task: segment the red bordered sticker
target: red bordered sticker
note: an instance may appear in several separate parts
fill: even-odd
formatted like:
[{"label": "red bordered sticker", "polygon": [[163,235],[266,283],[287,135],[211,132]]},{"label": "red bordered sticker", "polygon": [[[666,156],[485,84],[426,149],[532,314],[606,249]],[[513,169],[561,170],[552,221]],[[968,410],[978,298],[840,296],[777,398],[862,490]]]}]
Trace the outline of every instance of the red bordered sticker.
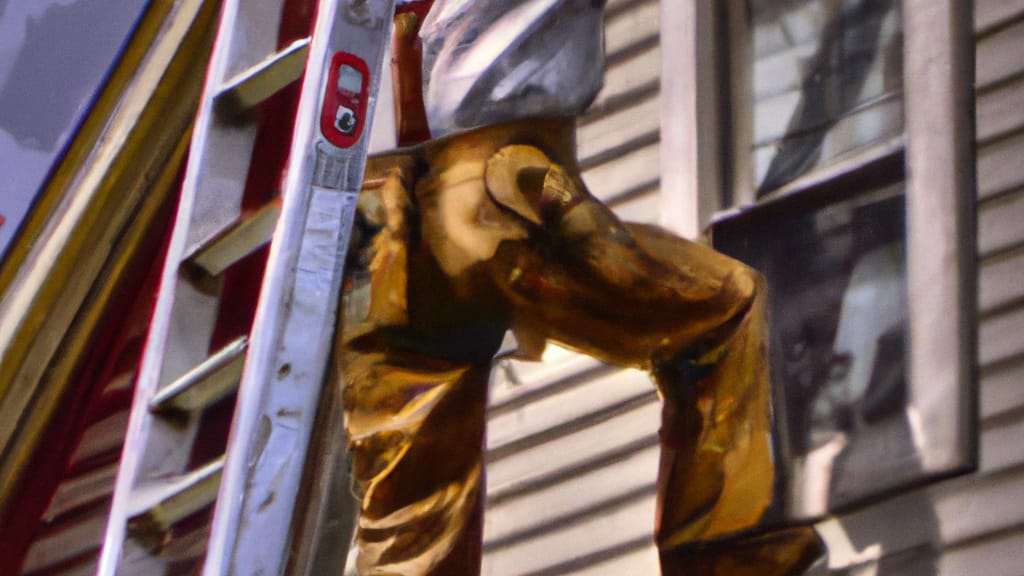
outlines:
[{"label": "red bordered sticker", "polygon": [[320,127],[323,135],[330,143],[343,148],[351,147],[359,140],[365,124],[370,74],[366,63],[355,55],[345,52],[338,52],[331,59],[330,70],[320,118]]}]

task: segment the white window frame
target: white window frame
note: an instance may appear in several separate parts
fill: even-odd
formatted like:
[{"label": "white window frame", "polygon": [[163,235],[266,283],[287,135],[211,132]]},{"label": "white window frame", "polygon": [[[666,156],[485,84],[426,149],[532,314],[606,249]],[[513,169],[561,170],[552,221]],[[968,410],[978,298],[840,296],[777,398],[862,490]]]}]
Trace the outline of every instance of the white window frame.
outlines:
[{"label": "white window frame", "polygon": [[[968,471],[977,467],[978,449],[976,354],[976,253],[973,76],[972,0],[902,0],[905,138],[890,145],[903,152],[905,164],[906,211],[910,342],[908,364],[912,419],[920,428],[922,468],[934,478]],[[707,231],[714,217],[726,208],[741,210],[757,204],[745,153],[730,161],[724,142],[734,151],[751,114],[737,106],[726,107],[731,93],[744,90],[731,66],[723,66],[724,53],[738,48],[724,36],[738,37],[737,9],[716,11],[716,0],[666,0],[662,2],[662,85],[661,187],[664,227],[692,239]],[[860,167],[856,164],[829,166],[810,175],[797,189]],[[734,206],[721,206],[722,191],[732,185]],[[727,0],[733,7],[742,0]]]}]

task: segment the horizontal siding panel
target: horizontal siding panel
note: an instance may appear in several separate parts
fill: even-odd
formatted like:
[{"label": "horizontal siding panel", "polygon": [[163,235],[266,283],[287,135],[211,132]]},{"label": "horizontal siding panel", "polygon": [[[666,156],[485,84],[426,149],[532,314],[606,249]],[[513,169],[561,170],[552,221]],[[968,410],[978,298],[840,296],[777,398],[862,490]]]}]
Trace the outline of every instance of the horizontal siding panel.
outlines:
[{"label": "horizontal siding panel", "polygon": [[1024,20],[1020,20],[999,31],[981,38],[977,44],[976,53],[976,85],[979,89],[988,87],[999,82],[1005,81],[1024,72],[1024,59],[1020,58],[1024,45]]},{"label": "horizontal siding panel", "polygon": [[[1024,246],[1023,248],[1001,253],[994,257],[983,261],[980,266],[978,291],[979,309],[983,314],[995,310],[1020,302],[1024,299]],[[1024,236],[1020,240],[1024,244]]]},{"label": "horizontal siding panel", "polygon": [[560,377],[560,373],[552,373],[552,369],[559,372],[569,369],[573,366],[580,366],[580,370],[585,365],[602,365],[598,361],[590,357],[573,351],[556,344],[548,343],[543,352],[541,361],[529,361],[511,360],[510,364],[514,367],[517,374],[523,378],[528,379],[532,382],[539,382],[548,380],[554,377]]},{"label": "horizontal siding panel", "polygon": [[616,54],[645,41],[656,40],[659,34],[660,20],[660,10],[657,0],[647,0],[632,7],[627,11],[622,12],[607,20],[605,28],[605,53],[610,58],[614,58]]},{"label": "horizontal siding panel", "polygon": [[23,572],[33,572],[86,554],[90,552],[99,550],[107,520],[108,507],[98,507],[87,514],[49,528],[47,534],[37,539],[28,550],[23,566]]},{"label": "horizontal siding panel", "polygon": [[576,473],[580,470],[602,465],[609,457],[657,443],[657,432],[660,426],[661,405],[654,397],[650,401],[615,415],[597,425],[585,426],[545,443],[523,449],[496,459],[490,457],[487,466],[487,490],[490,495],[500,494],[523,489],[532,484],[541,483],[548,478],[559,478]]},{"label": "horizontal siding panel", "polygon": [[[987,474],[1012,468],[1024,464],[1024,419],[1008,419],[1006,420],[998,420],[984,426],[981,441],[980,468]],[[1024,516],[1020,519],[1024,522]]]},{"label": "horizontal siding panel", "polygon": [[538,400],[518,409],[491,417],[488,423],[488,449],[494,451],[532,435],[542,434],[555,427],[613,407],[637,398],[650,395],[654,390],[646,373],[636,370],[617,370],[582,382],[555,395]]},{"label": "horizontal siding panel", "polygon": [[73,467],[83,461],[113,452],[120,452],[123,445],[130,413],[127,409],[116,413],[90,426],[85,432],[71,459],[71,466]]},{"label": "horizontal siding panel", "polygon": [[628,500],[653,499],[660,452],[658,446],[651,446],[633,453],[618,461],[551,485],[505,498],[489,507],[485,525],[485,546],[504,541],[523,539],[522,534],[541,538],[554,527],[567,523],[573,523],[590,514],[599,513],[617,502]]},{"label": "horizontal siding panel", "polygon": [[[858,558],[856,553],[868,551],[872,545],[884,546],[884,556],[892,556],[918,547],[932,545],[949,546],[967,542],[991,533],[1012,529],[1024,519],[1024,469],[1019,466],[1013,469],[988,475],[980,474],[962,477],[895,497],[844,516],[840,519],[841,531],[830,530],[822,533],[832,554],[829,561],[831,567],[840,568],[860,563],[865,558]],[[983,569],[966,574],[988,574]],[[856,544],[851,551],[850,542]]]},{"label": "horizontal siding panel", "polygon": [[1022,232],[1022,223],[1024,223],[1024,189],[1020,192],[1004,196],[980,204],[978,214],[978,249],[983,257],[1019,246],[1024,240]]},{"label": "horizontal siding panel", "polygon": [[974,24],[976,32],[983,34],[987,31],[1011,20],[1024,16],[1024,3],[1020,0],[974,0]]},{"label": "horizontal siding panel", "polygon": [[490,412],[492,416],[538,398],[555,393],[563,387],[574,385],[573,379],[584,377],[590,372],[610,370],[608,366],[590,357],[572,352],[558,346],[548,345],[540,362],[510,360],[502,361],[492,373],[492,386],[490,398]]},{"label": "horizontal siding panel", "polygon": [[619,219],[625,222],[633,223],[652,224],[656,225],[660,223],[661,213],[661,199],[657,183],[652,183],[651,187],[641,193],[613,202],[609,206]]},{"label": "horizontal siding panel", "polygon": [[977,538],[989,533],[1003,530],[1017,526],[1024,517],[1024,470],[1019,468],[1011,472],[986,476],[966,477],[939,485],[935,502],[937,514],[939,518],[943,542],[947,545]]},{"label": "horizontal siding panel", "polygon": [[135,371],[126,371],[112,377],[111,381],[104,387],[104,397],[108,398],[118,395],[116,394],[130,393],[134,390],[136,375]]},{"label": "horizontal siding panel", "polygon": [[964,545],[945,550],[939,564],[938,576],[968,576],[977,574],[987,576],[1024,576],[1024,528],[1021,529],[1007,534],[1000,534]]},{"label": "horizontal siding panel", "polygon": [[1024,405],[1024,357],[1012,362],[1006,362],[996,366],[984,367],[981,372],[980,410],[982,419],[990,419],[1019,411]]},{"label": "horizontal siding panel", "polygon": [[645,499],[625,504],[619,507],[564,527],[541,538],[530,539],[513,545],[485,550],[483,573],[490,576],[559,576],[568,572],[563,565],[568,559],[580,560],[592,556],[600,557],[605,550],[615,550],[625,542],[650,541],[654,519],[654,499]]},{"label": "horizontal siding panel", "polygon": [[651,183],[659,178],[659,145],[655,143],[632,151],[613,161],[601,164],[583,172],[583,179],[591,193],[603,202],[613,203],[615,199],[650,187]]},{"label": "horizontal siding panel", "polygon": [[627,102],[631,104],[634,100],[657,91],[660,81],[661,52],[659,46],[655,45],[613,65],[607,68],[604,79],[604,86],[595,99],[592,108],[600,111],[618,107],[620,102]]},{"label": "horizontal siding panel", "polygon": [[611,560],[597,563],[591,566],[575,570],[570,569],[564,573],[568,576],[652,576],[660,574],[660,569],[658,556],[656,547],[652,543],[635,550],[615,557]]},{"label": "horizontal siding panel", "polygon": [[618,15],[631,9],[636,5],[644,0],[608,0],[605,4],[605,14]]},{"label": "horizontal siding panel", "polygon": [[[1024,131],[1024,74],[1018,78],[1006,84],[1001,85],[994,89],[978,95],[977,99],[976,120],[977,124],[976,128],[978,141],[983,143],[1010,135],[1015,132]],[[1020,49],[1020,57],[1024,60],[1024,48]]]},{"label": "horizontal siding panel", "polygon": [[985,318],[979,325],[979,361],[982,366],[1009,361],[1024,353],[1024,307],[1016,310]]},{"label": "horizontal siding panel", "polygon": [[977,151],[977,171],[979,194],[980,198],[984,200],[1000,194],[1024,187],[1024,170],[1021,166],[1021,158],[1024,158],[1024,131],[1012,136],[982,147]]},{"label": "horizontal siding panel", "polygon": [[637,142],[657,141],[660,127],[660,102],[655,93],[633,106],[599,118],[595,121],[581,124],[577,131],[577,146],[578,158],[583,165],[592,165],[602,157],[618,154],[624,148],[635,146]]},{"label": "horizontal siding panel", "polygon": [[51,520],[79,507],[109,498],[111,494],[119,465],[118,461],[97,469],[63,481],[58,487],[54,496],[44,515],[44,520]]}]

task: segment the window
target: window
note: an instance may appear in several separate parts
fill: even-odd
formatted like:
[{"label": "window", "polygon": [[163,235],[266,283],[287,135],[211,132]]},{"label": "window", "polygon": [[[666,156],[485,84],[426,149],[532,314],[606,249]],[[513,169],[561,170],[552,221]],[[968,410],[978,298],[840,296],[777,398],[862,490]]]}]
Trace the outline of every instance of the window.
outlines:
[{"label": "window", "polygon": [[746,0],[713,3],[691,0],[663,5],[663,30],[676,29],[671,39],[682,58],[664,65],[663,184],[670,228],[690,234],[709,232],[716,248],[750,264],[766,276],[769,288],[770,339],[777,447],[782,476],[775,519],[809,519],[918,483],[971,468],[976,457],[973,418],[973,194],[970,3],[960,0]]}]

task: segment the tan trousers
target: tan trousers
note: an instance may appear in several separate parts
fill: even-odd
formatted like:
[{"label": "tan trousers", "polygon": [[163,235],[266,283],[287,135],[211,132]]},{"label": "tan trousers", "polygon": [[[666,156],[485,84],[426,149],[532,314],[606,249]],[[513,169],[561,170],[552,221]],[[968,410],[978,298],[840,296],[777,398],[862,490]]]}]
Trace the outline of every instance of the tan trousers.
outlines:
[{"label": "tan trousers", "polygon": [[573,119],[551,119],[490,127],[371,159],[360,203],[359,228],[347,274],[339,358],[356,489],[362,500],[357,537],[360,574],[461,576],[479,574],[485,416],[489,366],[507,328],[514,331],[523,357],[536,357],[549,340],[611,363],[649,370],[664,402],[656,532],[664,574],[796,575],[820,553],[811,528],[734,538],[755,529],[772,502],[774,481],[763,283],[757,273],[709,248],[673,236],[655,227],[622,223],[586,191],[576,165]]}]

